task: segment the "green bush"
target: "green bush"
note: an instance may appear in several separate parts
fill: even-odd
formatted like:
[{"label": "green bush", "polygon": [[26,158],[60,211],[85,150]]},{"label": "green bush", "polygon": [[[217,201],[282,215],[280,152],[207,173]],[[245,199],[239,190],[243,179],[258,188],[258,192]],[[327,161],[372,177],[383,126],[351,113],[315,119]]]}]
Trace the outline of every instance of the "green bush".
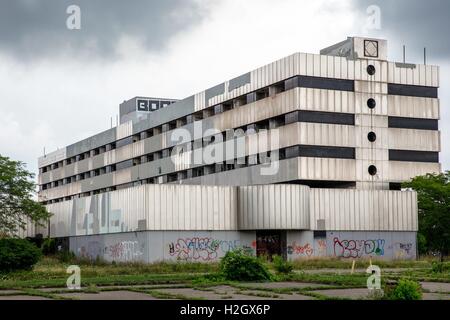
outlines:
[{"label": "green bush", "polygon": [[23,239],[11,238],[0,239],[0,272],[9,272],[19,270],[30,270],[38,262],[42,255],[40,249],[33,244],[27,240]]},{"label": "green bush", "polygon": [[45,255],[52,255],[56,254],[57,250],[56,242],[55,239],[47,238],[43,241],[43,242],[41,246],[42,253]]},{"label": "green bush", "polygon": [[241,248],[236,250],[227,252],[225,256],[221,259],[220,266],[220,270],[226,280],[237,281],[248,281],[271,280],[272,277],[268,269],[264,263],[257,258],[244,252]]},{"label": "green bush", "polygon": [[415,281],[406,279],[400,279],[397,285],[390,290],[386,292],[385,289],[386,298],[392,300],[422,300],[422,290],[420,284]]},{"label": "green bush", "polygon": [[432,272],[435,273],[441,273],[446,272],[450,270],[450,263],[446,262],[439,262],[433,261],[432,264]]},{"label": "green bush", "polygon": [[292,272],[293,268],[293,264],[290,262],[282,258],[281,256],[275,255],[272,262],[275,269],[278,273],[288,274]]}]

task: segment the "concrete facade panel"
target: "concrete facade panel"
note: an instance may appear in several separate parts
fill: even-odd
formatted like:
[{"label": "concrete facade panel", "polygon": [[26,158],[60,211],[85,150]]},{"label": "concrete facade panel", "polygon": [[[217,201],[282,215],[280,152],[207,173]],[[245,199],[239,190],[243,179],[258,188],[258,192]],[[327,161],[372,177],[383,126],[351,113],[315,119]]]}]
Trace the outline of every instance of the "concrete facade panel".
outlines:
[{"label": "concrete facade panel", "polygon": [[126,262],[139,262],[178,261],[203,262],[213,262],[217,261],[229,251],[239,248],[242,248],[248,252],[255,254],[254,242],[255,236],[255,232],[217,231],[202,231],[198,232],[188,231],[148,231],[144,232],[123,233],[103,235],[70,237],[70,250],[80,256],[92,259],[99,257],[107,261]]}]

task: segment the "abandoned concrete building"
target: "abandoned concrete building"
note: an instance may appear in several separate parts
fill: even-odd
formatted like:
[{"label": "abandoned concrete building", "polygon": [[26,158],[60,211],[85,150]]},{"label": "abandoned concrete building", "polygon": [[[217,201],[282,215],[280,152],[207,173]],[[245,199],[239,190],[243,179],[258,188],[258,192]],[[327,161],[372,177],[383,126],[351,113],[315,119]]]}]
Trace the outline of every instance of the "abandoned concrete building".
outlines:
[{"label": "abandoned concrete building", "polygon": [[181,100],[139,97],[123,102],[120,106],[120,122],[117,126],[39,158],[39,199],[53,215],[47,228],[29,227],[28,236],[42,235],[57,238],[76,254],[94,258],[98,256],[110,261],[155,261],[166,260],[215,261],[230,250],[240,247],[255,254],[279,254],[289,259],[317,256],[335,256],[347,258],[370,257],[392,259],[412,259],[416,258],[417,197],[414,191],[401,190],[401,183],[417,175],[441,171],[439,160],[440,145],[438,88],[439,72],[438,66],[387,62],[387,40],[351,37],[316,54],[296,53]]}]

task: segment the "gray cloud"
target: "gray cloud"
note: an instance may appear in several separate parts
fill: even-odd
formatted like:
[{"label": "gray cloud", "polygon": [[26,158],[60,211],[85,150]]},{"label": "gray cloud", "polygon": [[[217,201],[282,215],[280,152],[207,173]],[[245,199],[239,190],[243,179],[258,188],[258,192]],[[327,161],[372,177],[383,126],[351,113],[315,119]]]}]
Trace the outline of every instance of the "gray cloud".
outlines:
[{"label": "gray cloud", "polygon": [[[115,0],[106,1],[94,0],[15,0],[11,1],[1,0],[0,5],[0,51],[5,52],[22,60],[26,60],[52,56],[60,53],[107,58],[114,57],[116,53],[115,49],[120,38],[127,35],[139,38],[148,50],[158,51],[163,49],[170,37],[180,31],[198,23],[202,17],[202,12],[194,0],[167,0],[163,1],[149,0],[131,0],[127,1]],[[70,30],[66,28],[66,21],[69,16],[66,12],[67,7],[72,4],[77,5],[81,8],[81,30]]]},{"label": "gray cloud", "polygon": [[396,47],[390,47],[397,57],[401,57],[402,44],[407,45],[407,58],[416,59],[421,59],[423,55],[422,47],[427,47],[430,59],[438,60],[450,57],[450,41],[447,33],[450,28],[450,21],[449,17],[450,7],[450,1],[444,0],[354,0],[355,7],[365,14],[366,8],[370,5],[378,5],[381,10],[381,30],[371,32],[375,35],[388,35],[390,39],[395,41]]}]

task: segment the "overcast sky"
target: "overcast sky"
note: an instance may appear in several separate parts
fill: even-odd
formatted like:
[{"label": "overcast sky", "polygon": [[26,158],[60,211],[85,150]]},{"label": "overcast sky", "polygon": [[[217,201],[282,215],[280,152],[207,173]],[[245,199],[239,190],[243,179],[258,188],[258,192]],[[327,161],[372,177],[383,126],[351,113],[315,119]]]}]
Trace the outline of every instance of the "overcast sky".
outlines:
[{"label": "overcast sky", "polygon": [[[450,29],[450,2],[443,0],[397,0],[393,1],[321,0],[170,0],[163,1],[135,0],[126,1],[111,0],[0,0],[0,154],[26,162],[30,170],[37,171],[37,158],[43,154],[43,148],[50,152],[109,128],[111,116],[117,116],[119,102],[138,95],[183,98],[272,61],[298,51],[316,53],[322,48],[343,40],[348,36],[366,35],[385,38],[389,41],[389,60],[401,61],[402,44],[407,46],[407,62],[422,63],[423,46],[428,48],[428,63],[441,65],[441,115],[442,147],[441,160],[444,169],[450,169],[450,92],[444,88],[450,88],[450,42],[447,34]],[[81,30],[70,30],[66,27],[67,7],[74,4],[81,8]],[[380,30],[367,28],[367,9],[372,4],[381,8]]]}]

